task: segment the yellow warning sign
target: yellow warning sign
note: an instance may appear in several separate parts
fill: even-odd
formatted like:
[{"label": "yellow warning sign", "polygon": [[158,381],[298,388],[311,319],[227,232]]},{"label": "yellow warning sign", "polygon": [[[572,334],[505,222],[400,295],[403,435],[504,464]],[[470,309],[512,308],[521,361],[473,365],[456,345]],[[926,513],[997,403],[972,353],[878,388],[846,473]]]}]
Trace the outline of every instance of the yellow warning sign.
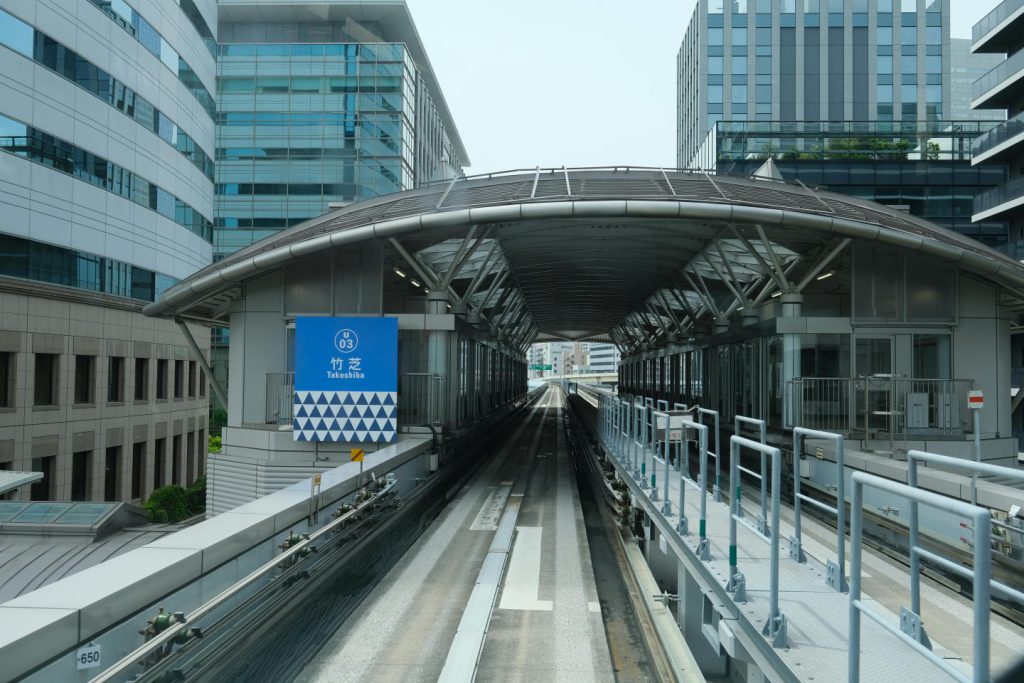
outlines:
[{"label": "yellow warning sign", "polygon": [[356,448],[351,449],[351,462],[363,462],[365,453],[364,449]]}]

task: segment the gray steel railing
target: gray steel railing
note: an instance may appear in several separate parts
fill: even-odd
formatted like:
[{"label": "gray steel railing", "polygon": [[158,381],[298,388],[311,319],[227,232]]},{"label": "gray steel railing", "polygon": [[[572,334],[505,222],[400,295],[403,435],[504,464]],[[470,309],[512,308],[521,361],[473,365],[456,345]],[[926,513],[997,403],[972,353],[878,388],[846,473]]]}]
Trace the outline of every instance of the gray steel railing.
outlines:
[{"label": "gray steel railing", "polygon": [[[760,533],[767,535],[767,501],[768,495],[767,486],[768,476],[767,472],[768,464],[768,452],[759,449],[760,461],[760,472],[755,472],[737,463],[738,471],[752,476],[758,479],[760,484],[760,511],[757,521],[757,528]],[[765,445],[767,440],[767,428],[765,420],[740,415],[736,415],[734,419],[734,435],[740,436],[742,425],[750,425],[757,428],[760,445]],[[730,486],[736,485],[730,478]],[[741,509],[738,514],[742,517],[743,513]]]},{"label": "gray steel railing", "polygon": [[[974,197],[973,213],[976,215],[1024,195],[1024,176],[1019,176]],[[1024,55],[1024,49],[1019,54]]]},{"label": "gray steel railing", "polygon": [[[908,463],[907,486],[918,489],[918,466],[920,462],[938,466],[944,469],[971,474],[973,478],[980,474],[992,476],[1024,483],[1024,471],[912,449],[908,453]],[[949,567],[950,562],[919,546],[919,511],[917,502],[910,499],[908,523],[911,571],[911,610],[916,615],[921,615],[920,595],[921,558],[927,559],[957,574],[963,575],[961,566],[957,565],[955,569]],[[993,588],[1003,597],[1024,604],[1024,594],[1001,584],[993,583]],[[975,545],[990,545],[990,532],[981,536],[975,527]],[[921,634],[925,633],[922,625]]]},{"label": "gray steel railing", "polygon": [[1012,55],[972,83],[972,100],[978,99],[1002,83],[1007,82],[1009,78],[1024,69],[1024,49]]},{"label": "gray steel railing", "polygon": [[[826,583],[840,593],[847,589],[845,570],[845,533],[846,529],[844,443],[842,435],[799,427],[793,428],[793,442],[794,532],[790,546],[790,557],[799,562],[806,562],[802,546],[801,511],[801,503],[806,502],[837,517],[837,558],[835,563],[828,559],[826,567]],[[800,492],[800,464],[803,454],[803,446],[805,438],[830,440],[834,445],[836,460],[836,507],[830,506]]]},{"label": "gray steel railing", "polygon": [[265,424],[292,425],[294,396],[294,372],[289,372],[266,373],[266,410]]},{"label": "gray steel railing", "polygon": [[974,380],[958,379],[929,379],[876,376],[856,378],[796,378],[787,382],[787,401],[791,408],[789,428],[799,426],[817,430],[865,437],[876,432],[886,433],[891,437],[960,437],[972,432],[967,405],[968,392],[974,387]]},{"label": "gray steel railing", "polygon": [[[1016,136],[1024,134],[1024,111],[975,138],[972,144],[972,155],[977,156]],[[1024,0],[1019,0],[1023,4]]]},{"label": "gray steel railing", "polygon": [[[861,585],[864,490],[869,488],[905,498],[914,506],[922,504],[972,520],[975,532],[980,538],[988,539],[991,534],[991,517],[989,511],[962,501],[859,471],[852,475],[851,542],[848,683],[860,683],[861,614],[865,614],[895,637],[929,660],[954,679],[966,683],[988,683],[990,679],[989,635],[992,583],[991,574],[991,548],[989,542],[975,542],[973,554],[973,570],[952,562],[943,566],[972,581],[973,617],[973,675],[969,677],[951,665],[949,661],[935,654],[926,643],[919,608],[915,611],[901,608],[900,625],[896,626],[861,600]],[[921,552],[934,555],[915,545],[916,537],[910,544],[911,558]]]},{"label": "gray steel railing", "polygon": [[972,33],[972,42],[977,42],[988,34],[1002,22],[1024,5],[1024,0],[1004,0],[973,26]]},{"label": "gray steel railing", "polygon": [[746,590],[745,579],[738,567],[737,524],[741,517],[740,513],[742,484],[740,478],[739,456],[740,448],[749,448],[771,458],[772,488],[772,516],[769,528],[770,562],[769,611],[762,633],[771,639],[774,647],[783,648],[788,646],[786,617],[779,609],[779,555],[780,541],[779,537],[782,455],[780,449],[735,435],[730,438],[730,510],[729,579],[726,590],[734,593],[735,602],[746,602]]},{"label": "gray steel railing", "polygon": [[721,489],[721,473],[722,469],[721,465],[720,448],[720,415],[719,411],[698,407],[698,422],[704,425],[704,416],[709,416],[713,418],[714,430],[714,452],[708,454],[715,459],[715,478],[713,492],[713,499],[717,502],[722,502]]}]

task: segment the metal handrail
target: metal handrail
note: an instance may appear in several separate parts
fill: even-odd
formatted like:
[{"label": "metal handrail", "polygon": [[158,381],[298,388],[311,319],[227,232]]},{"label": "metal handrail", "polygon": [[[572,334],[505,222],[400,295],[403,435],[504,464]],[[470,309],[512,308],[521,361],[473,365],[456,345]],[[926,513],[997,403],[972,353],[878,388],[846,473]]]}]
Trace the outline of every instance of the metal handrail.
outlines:
[{"label": "metal handrail", "polygon": [[972,83],[972,100],[977,100],[1001,84],[1008,84],[1009,78],[1024,69],[1024,50],[1014,53]]},{"label": "metal handrail", "polygon": [[[839,592],[844,592],[847,588],[845,570],[845,531],[846,527],[845,490],[844,439],[842,435],[799,427],[793,428],[793,444],[794,532],[790,546],[790,556],[798,562],[806,562],[802,546],[801,521],[801,500],[837,516],[837,560],[835,564],[828,560],[826,575],[826,583]],[[823,503],[801,493],[799,465],[803,453],[804,438],[812,438],[833,441],[836,458],[836,480],[837,490],[835,507]]]},{"label": "metal handrail", "polygon": [[714,440],[715,448],[714,453],[710,455],[715,458],[716,464],[716,469],[713,493],[713,499],[717,502],[722,502],[721,489],[720,424],[720,415],[719,411],[698,407],[698,421],[703,425],[703,416],[708,415],[712,416],[714,420],[715,435]]},{"label": "metal handrail", "polygon": [[780,510],[782,454],[781,449],[735,435],[730,438],[730,510],[729,577],[726,590],[733,592],[735,602],[745,602],[745,578],[738,568],[737,523],[740,519],[741,485],[738,469],[740,447],[750,448],[772,459],[772,520],[769,528],[770,560],[769,612],[762,633],[772,639],[772,646],[778,648],[788,647],[786,616],[779,611],[779,524]]},{"label": "metal handrail", "polygon": [[[682,423],[682,427],[696,430],[698,434],[699,454],[699,465],[698,484],[701,494],[699,508],[699,539],[697,551],[698,558],[704,561],[710,561],[710,545],[707,535],[707,470],[708,448],[708,429],[707,425],[684,419]],[[680,509],[683,510],[684,496],[684,490],[687,482],[682,469],[680,469]],[[688,460],[688,441],[684,448],[684,453]],[[682,525],[682,518],[679,524]]]},{"label": "metal handrail", "polygon": [[[1006,478],[1024,483],[1024,471],[917,450],[910,450],[907,455],[908,471],[906,485],[918,489],[918,462],[925,462],[976,475],[983,474]],[[919,512],[917,502],[912,499],[909,502],[910,511],[908,524],[911,553],[910,561],[911,587],[911,609],[916,615],[921,615],[920,594],[920,579],[921,571],[920,560],[922,556],[934,561],[936,557],[922,548],[918,548],[919,538]],[[1007,587],[1003,594],[1024,604],[1024,595]],[[983,542],[987,545],[989,534],[982,536],[980,541],[976,532],[976,545]]]},{"label": "metal handrail", "polygon": [[397,485],[397,480],[392,480],[373,496],[311,534],[305,539],[284,551],[188,614],[183,621],[179,621],[171,625],[141,646],[92,679],[92,683],[105,683],[170,642],[191,623],[208,614],[242,590],[280,566],[283,562],[296,555],[319,538],[363,511],[368,506],[377,502],[379,498]]},{"label": "metal handrail", "polygon": [[[760,479],[760,514],[757,520],[757,528],[760,533],[767,535],[766,525],[767,521],[767,478],[768,456],[765,452],[761,450],[760,455],[761,472],[757,473],[738,465],[739,470]],[[767,429],[766,420],[739,415],[734,417],[734,435],[741,436],[741,425],[746,424],[758,427],[759,439],[762,445],[767,444]],[[729,485],[734,485],[731,480]],[[742,509],[739,514],[742,516]]]},{"label": "metal handrail", "polygon": [[[890,633],[919,653],[953,678],[964,683],[988,683],[990,679],[990,664],[989,641],[991,598],[991,548],[988,542],[975,542],[973,556],[973,570],[965,568],[959,573],[972,579],[973,615],[973,677],[968,677],[933,652],[927,645],[920,619],[920,612],[901,609],[900,626],[896,626],[861,600],[861,580],[864,489],[869,488],[906,498],[912,505],[923,504],[938,510],[956,514],[972,520],[976,534],[986,540],[991,534],[991,515],[989,511],[962,501],[863,472],[857,471],[852,474],[851,547],[848,683],[860,683],[860,669],[861,613],[867,615]],[[912,541],[910,549],[912,558],[918,550]]]},{"label": "metal handrail", "polygon": [[1024,111],[1001,123],[973,140],[972,147],[972,155],[977,157],[998,145],[1012,138],[1024,133]]},{"label": "metal handrail", "polygon": [[988,34],[1003,21],[1019,9],[1024,4],[1024,0],[1004,0],[994,8],[973,26],[972,33],[972,42],[977,42]]},{"label": "metal handrail", "polygon": [[[1005,203],[1013,200],[1021,196],[1024,191],[1024,177],[1017,177],[975,196],[974,200],[973,209],[974,214],[976,215]],[[1020,53],[1024,56],[1024,50]]]}]

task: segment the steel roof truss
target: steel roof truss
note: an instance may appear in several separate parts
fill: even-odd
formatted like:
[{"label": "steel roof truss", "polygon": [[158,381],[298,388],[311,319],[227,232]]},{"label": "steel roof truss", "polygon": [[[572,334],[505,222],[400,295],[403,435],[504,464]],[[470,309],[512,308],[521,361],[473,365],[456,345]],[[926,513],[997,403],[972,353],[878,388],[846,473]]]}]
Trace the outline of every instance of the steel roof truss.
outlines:
[{"label": "steel roof truss", "polygon": [[846,248],[851,242],[851,238],[843,238],[836,243],[829,251],[810,268],[796,288],[796,292],[802,292],[804,288]]}]

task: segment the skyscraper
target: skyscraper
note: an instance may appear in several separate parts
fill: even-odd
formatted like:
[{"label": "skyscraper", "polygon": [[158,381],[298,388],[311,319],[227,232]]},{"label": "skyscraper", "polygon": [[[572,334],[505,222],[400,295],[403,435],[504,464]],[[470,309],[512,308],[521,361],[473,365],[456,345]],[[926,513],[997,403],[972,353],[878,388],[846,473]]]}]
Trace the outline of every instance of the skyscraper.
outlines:
[{"label": "skyscraper", "polygon": [[280,3],[257,0],[220,0],[217,145],[218,152],[215,258],[228,254],[284,228],[323,214],[332,203],[348,203],[458,176],[469,161],[405,1]]},{"label": "skyscraper", "polygon": [[950,119],[949,85],[949,0],[698,0],[678,55],[678,166],[691,166],[707,134],[717,121],[930,121]]},{"label": "skyscraper", "polygon": [[180,279],[211,262],[214,194],[214,119],[216,6],[214,0],[181,0],[159,3],[130,0],[1,0],[0,13],[0,198],[0,469],[43,471],[44,479],[20,495],[39,500],[141,501],[162,484],[188,484],[204,471],[208,401],[202,364],[209,343],[185,326],[142,316],[141,307]]}]

